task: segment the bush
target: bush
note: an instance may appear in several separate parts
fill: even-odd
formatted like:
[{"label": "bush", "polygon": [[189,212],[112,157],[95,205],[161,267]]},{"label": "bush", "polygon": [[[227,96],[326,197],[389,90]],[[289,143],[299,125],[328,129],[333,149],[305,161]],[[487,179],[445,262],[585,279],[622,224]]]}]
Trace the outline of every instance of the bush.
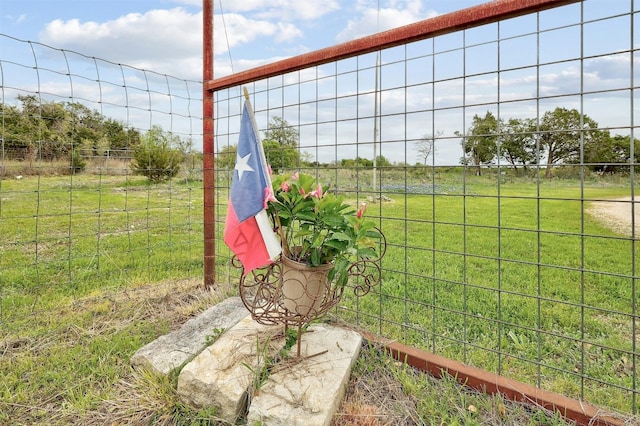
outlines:
[{"label": "bush", "polygon": [[86,161],[81,155],[80,148],[75,148],[71,153],[71,168],[72,174],[79,173],[85,170],[86,166]]},{"label": "bush", "polygon": [[180,138],[162,130],[159,126],[153,126],[142,138],[141,142],[134,151],[134,161],[131,166],[135,174],[146,176],[151,182],[160,182],[168,180],[174,177],[178,174],[183,157],[183,152],[173,146],[180,146]]}]

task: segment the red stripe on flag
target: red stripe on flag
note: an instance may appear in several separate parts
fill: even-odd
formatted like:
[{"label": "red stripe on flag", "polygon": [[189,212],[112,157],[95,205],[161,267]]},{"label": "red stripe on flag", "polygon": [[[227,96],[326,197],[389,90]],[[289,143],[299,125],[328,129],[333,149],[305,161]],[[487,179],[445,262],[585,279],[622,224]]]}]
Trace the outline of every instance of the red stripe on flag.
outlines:
[{"label": "red stripe on flag", "polygon": [[265,245],[264,238],[255,218],[251,217],[243,222],[239,223],[232,204],[229,202],[226,221],[224,240],[242,263],[246,273],[256,268],[264,266],[272,262],[268,251]]}]

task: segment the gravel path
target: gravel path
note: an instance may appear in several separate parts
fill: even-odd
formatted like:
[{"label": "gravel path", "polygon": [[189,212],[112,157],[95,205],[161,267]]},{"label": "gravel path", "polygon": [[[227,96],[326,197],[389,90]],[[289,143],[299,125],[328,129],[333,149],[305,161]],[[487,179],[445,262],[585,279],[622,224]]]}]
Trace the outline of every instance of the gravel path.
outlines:
[{"label": "gravel path", "polygon": [[640,235],[640,200],[637,199],[632,202],[630,196],[625,198],[615,199],[608,201],[593,202],[586,212],[595,217],[605,225],[614,231],[627,235],[631,235],[632,219],[632,205],[635,204],[634,210],[635,222],[635,233],[636,237]]}]

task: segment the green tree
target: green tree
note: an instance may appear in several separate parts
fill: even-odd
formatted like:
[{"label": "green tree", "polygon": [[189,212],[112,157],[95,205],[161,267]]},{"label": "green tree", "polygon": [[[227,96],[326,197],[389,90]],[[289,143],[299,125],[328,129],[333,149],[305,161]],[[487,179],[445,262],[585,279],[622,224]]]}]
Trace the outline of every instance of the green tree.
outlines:
[{"label": "green tree", "polygon": [[356,160],[354,159],[348,159],[344,158],[340,160],[340,166],[344,168],[355,168],[356,166]]},{"label": "green tree", "polygon": [[35,144],[40,138],[40,129],[41,119],[40,115],[39,102],[35,95],[18,95],[17,98],[21,103],[20,113],[22,118],[20,125],[20,129],[16,129],[21,132],[25,143],[29,145]]},{"label": "green tree", "polygon": [[370,159],[360,157],[356,157],[354,166],[357,165],[361,167],[368,168],[374,167],[373,166],[373,160],[368,160]]},{"label": "green tree", "polygon": [[[290,147],[284,147],[276,141],[268,140],[262,142],[267,162],[271,167],[274,172],[287,168],[295,168],[299,163],[300,155],[298,150]],[[221,169],[234,169],[236,161],[237,145],[229,145],[224,147],[217,153],[216,160],[216,166]]]},{"label": "green tree", "polygon": [[54,102],[42,102],[34,95],[20,95],[16,97],[22,104],[22,112],[24,116],[23,127],[24,134],[29,151],[33,154],[45,159],[55,159],[62,158],[69,155],[71,146],[69,139],[70,131],[72,127],[70,118],[71,114],[65,109],[63,104]]},{"label": "green tree", "polygon": [[541,147],[545,150],[547,157],[545,177],[550,179],[553,174],[553,167],[558,164],[565,163],[578,163],[580,159],[581,147],[581,141],[586,149],[589,145],[600,143],[605,139],[607,133],[598,129],[598,123],[575,109],[569,110],[558,106],[555,110],[546,112],[541,119],[539,129],[540,133],[539,138]]},{"label": "green tree", "polygon": [[624,153],[624,157],[626,161],[632,162],[636,164],[640,163],[640,140],[634,138],[633,143],[633,153],[631,150],[632,147],[630,135],[624,136],[620,135],[616,135],[612,137],[615,144],[622,147]]},{"label": "green tree", "polygon": [[298,150],[288,145],[283,145],[274,140],[264,140],[263,144],[265,155],[267,162],[275,173],[283,169],[284,169],[297,167],[300,163],[300,155]]},{"label": "green tree", "polygon": [[0,106],[0,114],[3,118],[3,150],[2,154],[10,158],[24,159],[25,155],[28,151],[31,141],[27,134],[29,130],[29,124],[21,110],[17,107],[2,103]]},{"label": "green tree", "polygon": [[108,139],[109,143],[110,156],[123,156],[127,155],[126,150],[133,149],[140,143],[140,133],[135,129],[125,127],[125,125],[118,121],[110,118],[107,118],[103,121],[101,133]]},{"label": "green tree", "polygon": [[381,167],[387,167],[391,166],[391,162],[385,157],[382,155],[378,155],[376,158],[376,166]]},{"label": "green tree", "polygon": [[373,161],[362,157],[357,157],[354,159],[347,159],[345,158],[341,159],[339,163],[341,167],[346,168],[357,168],[355,167],[369,168],[373,167]]},{"label": "green tree", "polygon": [[[462,144],[464,152],[464,156],[461,163],[465,165],[471,165],[475,167],[475,175],[481,176],[481,164],[491,164],[495,158],[497,153],[497,149],[499,122],[495,116],[488,110],[484,117],[474,115],[471,127],[468,129],[467,134],[463,137]],[[457,136],[461,136],[459,132],[455,132]]]},{"label": "green tree", "polygon": [[73,144],[74,148],[80,146],[93,147],[100,142],[104,118],[99,112],[90,109],[84,105],[78,102],[68,102],[64,104],[64,108],[68,115],[69,125],[67,138],[69,143]]},{"label": "green tree", "polygon": [[269,124],[268,129],[264,132],[265,136],[263,143],[266,158],[274,172],[284,169],[297,167],[300,163],[300,153],[298,149],[298,139],[299,135],[298,131],[285,120],[279,117],[274,116]]},{"label": "green tree", "polygon": [[81,148],[75,147],[71,153],[71,170],[72,174],[81,173],[86,167],[86,163],[85,159],[81,156],[80,149]]},{"label": "green tree", "polygon": [[500,142],[500,154],[508,163],[512,165],[513,169],[517,170],[518,165],[521,165],[525,171],[529,165],[537,164],[535,121],[532,119],[509,119],[501,129]]},{"label": "green tree", "polygon": [[[631,136],[626,136],[616,135],[603,138],[596,143],[590,143],[585,146],[584,161],[592,171],[602,173],[611,173],[628,171],[632,159],[631,148]],[[638,140],[634,140],[634,146],[633,161],[636,162],[640,159],[640,144]]]},{"label": "green tree", "polygon": [[[4,126],[3,133],[5,150],[12,158],[34,160],[38,157],[45,160],[67,158],[75,165],[81,164],[81,150],[90,150],[94,156],[113,150],[126,150],[131,147],[135,147],[139,142],[139,134],[137,130],[127,129],[120,123],[112,119],[108,119],[98,112],[78,102],[50,102],[44,101],[34,95],[18,95],[19,107],[1,104]],[[73,166],[72,170],[77,173],[82,168]]]},{"label": "green tree", "polygon": [[222,169],[233,169],[235,166],[237,151],[237,145],[226,145],[217,153],[216,160],[216,167]]},{"label": "green tree", "polygon": [[168,180],[176,176],[180,169],[180,165],[183,158],[183,152],[177,148],[181,143],[179,137],[163,130],[160,126],[154,125],[141,139],[141,143],[134,149],[134,161],[131,166],[135,173],[146,176],[151,182],[160,182]]},{"label": "green tree", "polygon": [[275,115],[270,122],[268,128],[265,132],[265,140],[275,141],[284,147],[294,148],[297,149],[298,145],[299,135],[298,131],[285,120]]}]

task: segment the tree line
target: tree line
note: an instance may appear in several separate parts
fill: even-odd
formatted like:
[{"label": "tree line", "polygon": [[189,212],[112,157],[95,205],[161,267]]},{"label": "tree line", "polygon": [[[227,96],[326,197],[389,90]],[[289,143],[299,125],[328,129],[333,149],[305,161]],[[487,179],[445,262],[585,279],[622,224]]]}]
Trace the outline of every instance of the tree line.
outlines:
[{"label": "tree line", "polygon": [[[474,168],[476,174],[480,176],[483,167],[498,164],[508,165],[515,171],[526,171],[533,166],[544,168],[546,177],[552,177],[554,167],[560,164],[585,164],[589,170],[600,173],[628,173],[630,165],[640,162],[640,145],[635,138],[632,146],[630,136],[611,135],[609,130],[600,128],[595,120],[575,109],[559,107],[547,112],[538,120],[533,118],[517,119],[498,119],[490,110],[483,116],[475,115],[466,133],[454,132],[460,138],[464,155],[459,160],[461,165]],[[265,133],[263,143],[267,159],[274,169],[320,165],[309,161],[305,154],[298,150],[298,131],[286,121],[278,117],[273,117]],[[415,143],[417,165],[426,165],[429,158],[435,154],[435,143],[444,132],[438,132],[434,135],[426,135]],[[222,168],[234,168],[236,156],[236,145],[229,145],[220,150],[217,157],[217,165]],[[372,167],[374,161],[359,157],[355,159],[338,159],[334,164],[346,167]],[[391,162],[382,156],[377,156],[376,163],[379,167],[390,166]]]},{"label": "tree line", "polygon": [[[71,172],[83,171],[85,156],[133,156],[132,170],[154,181],[161,181],[175,176],[185,155],[191,151],[192,141],[163,130],[160,126],[155,126],[143,133],[111,118],[106,117],[78,102],[43,102],[34,95],[21,95],[16,98],[21,105],[15,106],[0,103],[0,116],[2,120],[2,154],[5,159],[22,161],[40,159],[52,160],[69,159]],[[466,133],[454,132],[461,140],[463,154],[459,164],[473,168],[479,176],[483,167],[498,164],[508,164],[516,171],[541,166],[545,167],[545,176],[551,177],[555,166],[561,164],[585,164],[591,171],[603,173],[620,173],[628,171],[630,164],[640,162],[640,144],[629,136],[611,135],[609,130],[599,128],[597,121],[575,110],[558,107],[552,111],[548,111],[539,119],[497,118],[490,110],[483,116],[475,115]],[[321,165],[310,161],[310,155],[299,150],[299,132],[285,120],[279,117],[273,117],[264,133],[263,143],[267,160],[275,171],[286,168]],[[417,156],[426,166],[429,157],[434,155],[435,143],[441,136],[440,132],[434,135],[426,135],[415,144]],[[236,145],[228,145],[217,152],[216,161],[217,167],[233,169],[236,158]],[[336,160],[336,164],[345,167],[372,167],[374,161],[359,157],[355,159]],[[381,155],[375,159],[378,166],[390,166],[391,162]]]},{"label": "tree line", "polygon": [[101,155],[108,150],[118,153],[132,149],[140,143],[141,137],[139,130],[128,128],[116,120],[108,118],[78,102],[42,102],[34,95],[19,95],[16,99],[20,102],[19,106],[0,104],[0,113],[3,118],[3,139],[6,159],[27,160],[32,157],[53,160],[69,158],[74,149],[81,149],[95,155]]},{"label": "tree line", "polygon": [[515,170],[528,168],[534,166],[545,166],[545,178],[553,177],[553,167],[560,164],[585,164],[591,171],[605,173],[628,172],[631,164],[636,164],[640,159],[640,145],[635,137],[632,145],[630,136],[611,135],[609,130],[600,128],[596,121],[576,110],[558,107],[551,111],[546,111],[539,121],[535,119],[499,119],[489,111],[483,116],[475,115],[469,128],[465,134],[455,133],[461,137],[464,154],[460,161],[461,164],[474,167],[478,176],[481,172],[482,166],[496,164],[498,160],[511,166]]},{"label": "tree line", "polygon": [[131,166],[134,173],[146,176],[152,181],[161,181],[169,179],[177,174],[185,154],[190,151],[192,140],[182,138],[155,125],[144,133],[91,109],[79,102],[68,102],[42,101],[34,95],[20,95],[16,97],[20,104],[16,106],[0,103],[0,114],[2,125],[1,155],[8,160],[26,161],[45,160],[49,161],[68,160],[70,173],[76,173],[85,169],[87,157],[133,158]]}]

